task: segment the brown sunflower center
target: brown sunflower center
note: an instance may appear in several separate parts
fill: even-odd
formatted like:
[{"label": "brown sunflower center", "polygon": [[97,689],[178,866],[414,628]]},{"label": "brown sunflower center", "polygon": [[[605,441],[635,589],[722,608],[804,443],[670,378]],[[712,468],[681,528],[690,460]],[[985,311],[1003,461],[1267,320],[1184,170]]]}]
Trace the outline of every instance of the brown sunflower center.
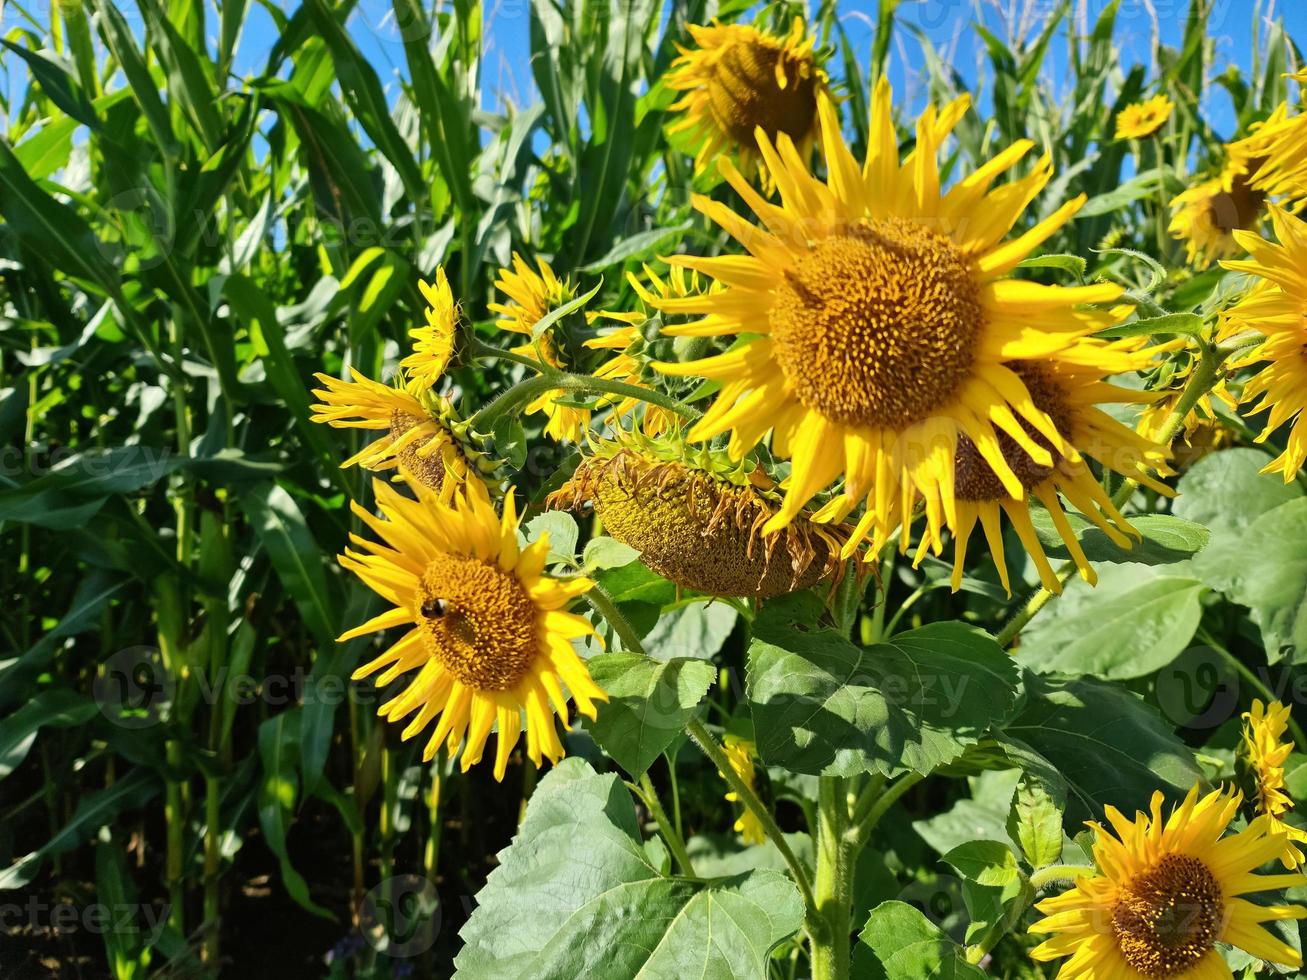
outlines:
[{"label": "brown sunflower center", "polygon": [[[435,451],[426,456],[418,454],[418,448],[426,443],[428,439],[419,438],[406,443],[396,454],[405,471],[413,476],[419,482],[433,490],[440,490],[445,479],[445,469],[440,450]],[[430,420],[395,409],[391,414],[390,429],[392,439],[398,440],[415,427],[425,425],[430,426]]]},{"label": "brown sunflower center", "polygon": [[[958,499],[973,501],[988,501],[1005,499],[1011,495],[971,439],[962,434],[959,438],[955,458],[955,492]],[[1005,365],[1022,379],[1037,408],[1049,415],[1058,431],[1064,436],[1070,435],[1072,413],[1054,377],[1034,364],[1015,362]],[[1004,459],[1024,488],[1030,491],[1053,472],[1052,468],[1038,464],[1010,435],[1000,431],[998,439]],[[1057,456],[1046,439],[1023,421],[1021,423],[1032,440]]]},{"label": "brown sunflower center", "polygon": [[537,608],[515,575],[501,570],[496,563],[448,554],[428,565],[422,575],[419,597],[418,619],[429,653],[464,685],[480,690],[507,690],[526,674],[537,654]]},{"label": "brown sunflower center", "polygon": [[1134,877],[1119,892],[1112,914],[1112,924],[1118,947],[1126,961],[1138,972],[1149,978],[1169,978],[1185,973],[1213,948],[1223,929],[1224,904],[1221,886],[1209,868],[1200,859],[1171,853],[1151,869]]},{"label": "brown sunflower center", "polygon": [[[710,107],[717,125],[737,143],[751,148],[756,145],[755,128],[760,126],[772,140],[781,132],[797,141],[812,130],[817,112],[816,81],[813,71],[801,71],[802,60],[784,51],[779,43],[763,38],[754,38],[730,45],[715,65],[712,77],[707,86]],[[778,66],[787,79],[786,87],[781,88],[776,81]]]},{"label": "brown sunflower center", "polygon": [[913,221],[894,218],[867,222],[816,243],[787,272],[777,288],[769,319],[776,358],[801,403],[840,424],[901,429],[925,419],[948,403],[969,375],[983,318],[976,285],[966,259],[950,239]]},{"label": "brown sunflower center", "polygon": [[1210,217],[1214,226],[1221,231],[1227,233],[1237,230],[1251,230],[1262,212],[1266,198],[1266,193],[1251,186],[1249,176],[1261,168],[1262,160],[1250,161],[1247,172],[1235,176],[1231,183],[1230,191],[1217,193],[1209,203]]}]

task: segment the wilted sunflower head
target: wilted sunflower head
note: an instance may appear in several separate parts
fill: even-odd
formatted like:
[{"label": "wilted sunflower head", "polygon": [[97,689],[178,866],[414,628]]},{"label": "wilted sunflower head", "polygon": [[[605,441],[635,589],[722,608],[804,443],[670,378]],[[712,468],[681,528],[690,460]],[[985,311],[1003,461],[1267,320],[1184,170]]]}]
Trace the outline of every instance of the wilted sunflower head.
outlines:
[{"label": "wilted sunflower head", "polygon": [[409,331],[414,346],[412,353],[400,362],[400,367],[407,372],[410,385],[423,390],[434,388],[444,373],[453,355],[458,318],[458,309],[443,267],[437,267],[434,282],[419,281],[420,290],[428,304],[425,313],[425,325]]},{"label": "wilted sunflower head", "polygon": [[352,381],[344,381],[319,373],[314,376],[324,386],[313,391],[320,401],[311,407],[312,420],[338,428],[356,428],[382,431],[382,436],[342,463],[342,468],[357,464],[374,471],[396,470],[396,476],[414,481],[436,492],[445,500],[465,485],[486,480],[492,487],[498,485],[494,473],[503,463],[489,454],[487,440],[472,431],[469,423],[461,419],[449,400],[438,396],[427,387],[400,378],[394,386],[378,383],[351,368]]},{"label": "wilted sunflower head", "polygon": [[843,568],[839,555],[843,541],[840,530],[797,521],[779,533],[763,536],[761,528],[776,511],[772,496],[752,483],[748,469],[706,452],[688,453],[675,437],[653,440],[628,434],[624,439],[596,443],[567,483],[548,498],[550,507],[593,510],[610,536],[639,551],[645,565],[679,586],[709,595],[764,598],[812,587],[823,581],[838,580]]},{"label": "wilted sunflower head", "polygon": [[395,627],[407,628],[402,637],[377,658],[359,668],[352,677],[359,680],[385,668],[377,683],[383,687],[413,670],[405,690],[378,710],[391,722],[413,715],[401,737],[409,739],[436,722],[423,757],[429,761],[444,742],[452,755],[463,743],[462,770],[479,761],[492,728],[499,728],[494,775],[501,780],[526,716],[527,754],[538,765],[543,757],[556,761],[565,754],[554,723],[555,709],[567,724],[566,686],[579,712],[595,719],[597,701],[607,700],[574,648],[572,641],[595,634],[590,622],[565,610],[569,603],[594,585],[582,576],[559,581],[543,573],[550,546],[546,537],[523,549],[518,542],[518,519],[511,491],[504,501],[502,519],[484,491],[475,486],[445,502],[419,486],[413,499],[378,481],[374,481],[379,517],[354,503],[354,512],[377,537],[373,541],[357,535],[339,561],[393,606],[342,636],[341,641]]},{"label": "wilted sunflower head", "polygon": [[1292,871],[1304,863],[1303,851],[1296,845],[1307,842],[1307,832],[1287,823],[1284,817],[1294,809],[1294,802],[1288,791],[1285,775],[1285,765],[1294,748],[1294,742],[1285,738],[1290,718],[1290,708],[1276,700],[1266,705],[1259,699],[1254,699],[1250,710],[1242,715],[1243,726],[1239,760],[1253,789],[1256,813],[1267,819],[1274,831],[1286,835],[1285,848],[1279,859]]},{"label": "wilted sunflower head", "polygon": [[1097,837],[1093,849],[1097,874],[1076,878],[1072,888],[1035,906],[1047,916],[1029,930],[1050,936],[1030,954],[1038,963],[1068,958],[1057,973],[1062,979],[1143,978],[1150,980],[1231,977],[1216,943],[1229,944],[1270,962],[1300,967],[1301,954],[1264,928],[1263,922],[1307,917],[1301,905],[1258,905],[1243,896],[1307,883],[1306,875],[1258,875],[1255,870],[1278,853],[1285,839],[1259,820],[1237,834],[1224,835],[1238,811],[1240,795],[1217,790],[1201,798],[1197,786],[1168,817],[1163,813],[1164,794],[1154,793],[1149,814],[1137,813],[1132,821],[1112,806],[1104,808],[1112,830],[1090,823]]},{"label": "wilted sunflower head", "polygon": [[[1011,589],[1005,560],[1001,518],[1005,513],[1034,563],[1045,589],[1059,594],[1062,584],[1048,559],[1031,517],[1031,497],[1042,505],[1085,581],[1095,585],[1097,578],[1063,510],[1063,498],[1120,546],[1128,549],[1136,532],[1113,504],[1085,457],[1095,459],[1105,468],[1138,480],[1160,494],[1171,495],[1171,490],[1140,467],[1166,472],[1167,449],[1125,426],[1097,407],[1104,403],[1148,403],[1153,394],[1108,383],[1107,377],[1141,370],[1150,364],[1157,348],[1144,348],[1137,337],[1111,342],[1089,338],[1070,351],[1043,361],[1017,361],[1007,365],[1020,379],[1035,404],[1067,442],[1063,450],[1055,448],[1041,429],[1024,425],[1020,440],[1004,431],[1000,436],[1001,453],[1026,493],[1021,497],[1014,497],[968,437],[959,438],[953,469],[952,520],[948,519],[949,498],[943,493],[925,497],[927,522],[915,559],[919,564],[929,548],[939,554],[943,527],[947,523],[954,527],[953,590],[960,588],[968,541],[977,523],[981,526],[1004,588]],[[906,532],[900,542],[906,551]]]},{"label": "wilted sunflower head", "polygon": [[773,141],[783,134],[791,139],[804,155],[809,153],[818,133],[817,97],[828,91],[828,77],[816,58],[801,18],[795,18],[787,36],[775,36],[745,25],[689,26],[695,46],[684,48],[664,79],[669,87],[685,93],[670,109],[685,115],[669,129],[669,134],[688,133],[695,153],[695,170],[703,173],[720,153],[736,155],[745,170],[750,172],[760,160],[756,137],[759,131]]},{"label": "wilted sunflower head", "polygon": [[1174,109],[1174,104],[1167,96],[1159,94],[1142,102],[1129,105],[1117,114],[1115,135],[1116,139],[1136,139],[1146,137],[1157,131],[1168,120]]},{"label": "wilted sunflower head", "polygon": [[[840,500],[820,518],[841,519],[865,504],[867,515],[855,537],[884,540],[912,510],[901,503],[919,492],[944,498],[952,522],[952,473],[961,438],[967,439],[1014,498],[1023,498],[1028,490],[1003,453],[1000,433],[1033,447],[1025,426],[1041,433],[1054,450],[1071,451],[1011,365],[1067,351],[1117,320],[1111,312],[1083,307],[1117,300],[1121,287],[1107,283],[1068,288],[1015,279],[1010,274],[1031,251],[1071,219],[1084,197],[1069,201],[1010,241],[1005,236],[1051,177],[1050,160],[1043,157],[1024,175],[996,188],[995,181],[1034,147],[1022,140],[944,190],[937,155],[970,104],[965,97],[925,111],[917,121],[915,148],[901,160],[889,83],[881,80],[873,93],[868,155],[860,164],[844,142],[834,104],[823,95],[818,100],[827,178],[818,180],[797,155],[788,136],[760,140],[760,150],[779,190],[780,204],[765,200],[727,159],[719,162],[723,175],[760,220],[753,225],[721,203],[698,195],[693,204],[738,240],[748,253],[708,257],[674,256],[672,263],[701,272],[721,288],[656,304],[664,313],[696,316],[664,330],[670,336],[730,338],[730,350],[700,360],[655,363],[665,374],[706,378],[720,385],[715,401],[688,433],[695,442],[730,432],[729,452],[738,460],[769,435],[773,455],[792,460],[783,502],[766,530],[783,528],[816,495],[842,479]],[[1031,449],[1038,463],[1052,464],[1047,450]]]}]

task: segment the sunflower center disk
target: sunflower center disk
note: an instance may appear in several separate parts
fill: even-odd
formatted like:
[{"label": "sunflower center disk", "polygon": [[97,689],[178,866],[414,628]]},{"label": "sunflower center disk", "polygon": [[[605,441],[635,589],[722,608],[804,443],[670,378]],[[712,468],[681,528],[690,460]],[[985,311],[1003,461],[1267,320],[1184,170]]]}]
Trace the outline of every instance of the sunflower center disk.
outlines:
[{"label": "sunflower center disk", "polygon": [[[433,490],[440,490],[444,482],[445,470],[441,452],[437,451],[425,456],[420,456],[417,451],[418,446],[427,440],[411,442],[401,448],[397,455],[403,467],[421,483]],[[390,424],[390,433],[393,439],[398,439],[415,427],[423,424],[429,420],[396,409],[391,415]]]},{"label": "sunflower center disk", "polygon": [[1205,864],[1196,858],[1173,854],[1165,857],[1152,869],[1133,878],[1119,893],[1112,915],[1112,925],[1121,954],[1135,970],[1149,978],[1168,978],[1187,972],[1214,946],[1223,928],[1224,905],[1220,884]]},{"label": "sunflower center disk", "polygon": [[810,74],[802,78],[790,63],[783,66],[789,84],[782,90],[776,83],[777,64],[784,56],[780,46],[757,41],[732,44],[716,64],[707,88],[711,110],[718,126],[736,142],[749,147],[755,146],[755,127],[761,127],[772,140],[781,132],[797,140],[812,129],[817,109],[815,78]]},{"label": "sunflower center disk", "polygon": [[818,241],[788,271],[776,291],[769,318],[775,355],[795,394],[805,406],[840,424],[902,430],[946,406],[969,375],[983,318],[978,291],[965,258],[948,238],[911,221],[892,218],[864,223],[843,234]]},{"label": "sunflower center disk", "polygon": [[506,690],[514,686],[528,671],[537,653],[536,607],[515,576],[500,570],[497,565],[472,558],[447,555],[427,566],[421,580],[419,619],[429,653],[464,685],[479,690]]},{"label": "sunflower center disk", "polygon": [[[1223,191],[1212,198],[1209,205],[1211,219],[1214,226],[1223,232],[1252,229],[1261,213],[1266,197],[1265,193],[1252,187],[1248,181],[1247,174],[1240,174],[1232,180],[1230,192]],[[1263,161],[1253,161],[1249,163],[1248,175],[1256,173]]]},{"label": "sunflower center disk", "polygon": [[[955,492],[958,499],[974,501],[989,501],[1007,499],[1010,494],[987,461],[982,456],[971,439],[961,434],[955,456]],[[1069,436],[1071,413],[1054,379],[1032,364],[1013,362],[1005,365],[1021,378],[1037,408],[1049,415],[1058,431]],[[1009,435],[999,431],[998,440],[1004,459],[1024,488],[1029,491],[1047,478],[1054,469],[1039,464]],[[1023,427],[1032,440],[1050,451],[1056,460],[1057,454],[1045,438],[1022,420]]]}]

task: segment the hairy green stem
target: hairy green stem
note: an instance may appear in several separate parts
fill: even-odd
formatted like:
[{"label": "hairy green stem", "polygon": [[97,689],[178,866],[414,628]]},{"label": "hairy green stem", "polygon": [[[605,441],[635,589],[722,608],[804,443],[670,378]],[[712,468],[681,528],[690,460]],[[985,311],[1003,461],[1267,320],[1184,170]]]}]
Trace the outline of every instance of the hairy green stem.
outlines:
[{"label": "hairy green stem", "polygon": [[518,410],[533,399],[550,392],[565,392],[616,395],[641,401],[666,409],[692,421],[700,417],[698,411],[656,390],[618,381],[550,369],[547,373],[524,379],[502,393],[472,417],[471,424],[475,431],[490,432],[498,419]]},{"label": "hairy green stem", "polygon": [[843,777],[821,776],[818,782],[818,801],[816,843],[817,866],[814,893],[816,915],[825,926],[819,933],[809,932],[813,980],[848,980],[850,973],[850,932],[853,879],[853,841],[850,834],[847,782]]}]

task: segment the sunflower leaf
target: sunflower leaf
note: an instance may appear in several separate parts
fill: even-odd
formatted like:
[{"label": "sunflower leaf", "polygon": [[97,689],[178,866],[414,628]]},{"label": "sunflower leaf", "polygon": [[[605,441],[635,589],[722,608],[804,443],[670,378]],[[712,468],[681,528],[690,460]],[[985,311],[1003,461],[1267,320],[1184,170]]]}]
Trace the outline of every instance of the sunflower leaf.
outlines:
[{"label": "sunflower leaf", "polygon": [[798,890],[784,875],[767,869],[708,880],[665,877],[652,863],[643,845],[633,801],[615,774],[598,774],[582,759],[569,758],[554,768],[537,785],[514,843],[498,854],[498,865],[477,897],[478,905],[460,934],[465,943],[455,962],[457,980],[545,980],[598,975],[610,980],[641,976],[694,977],[707,980],[766,975],[768,951],[801,926],[803,912]]},{"label": "sunflower leaf", "polygon": [[609,702],[600,706],[597,720],[590,727],[591,733],[600,746],[631,775],[638,776],[646,772],[662,752],[680,736],[716,677],[716,667],[707,660],[679,658],[662,662],[637,654],[621,652],[598,655],[587,662],[592,678],[609,695]]},{"label": "sunflower leaf", "polygon": [[861,934],[854,958],[855,975],[869,978],[929,977],[935,980],[982,980],[987,974],[967,962],[964,950],[918,909],[903,902],[893,901],[881,904],[873,910]]},{"label": "sunflower leaf", "polygon": [[808,774],[845,775],[871,771],[892,775],[909,769],[925,774],[956,759],[1006,717],[1015,699],[1016,670],[1007,654],[985,632],[959,622],[933,623],[865,649],[833,630],[809,630],[765,613],[758,621],[748,657],[747,691],[757,732],[760,756],[768,763]]}]

